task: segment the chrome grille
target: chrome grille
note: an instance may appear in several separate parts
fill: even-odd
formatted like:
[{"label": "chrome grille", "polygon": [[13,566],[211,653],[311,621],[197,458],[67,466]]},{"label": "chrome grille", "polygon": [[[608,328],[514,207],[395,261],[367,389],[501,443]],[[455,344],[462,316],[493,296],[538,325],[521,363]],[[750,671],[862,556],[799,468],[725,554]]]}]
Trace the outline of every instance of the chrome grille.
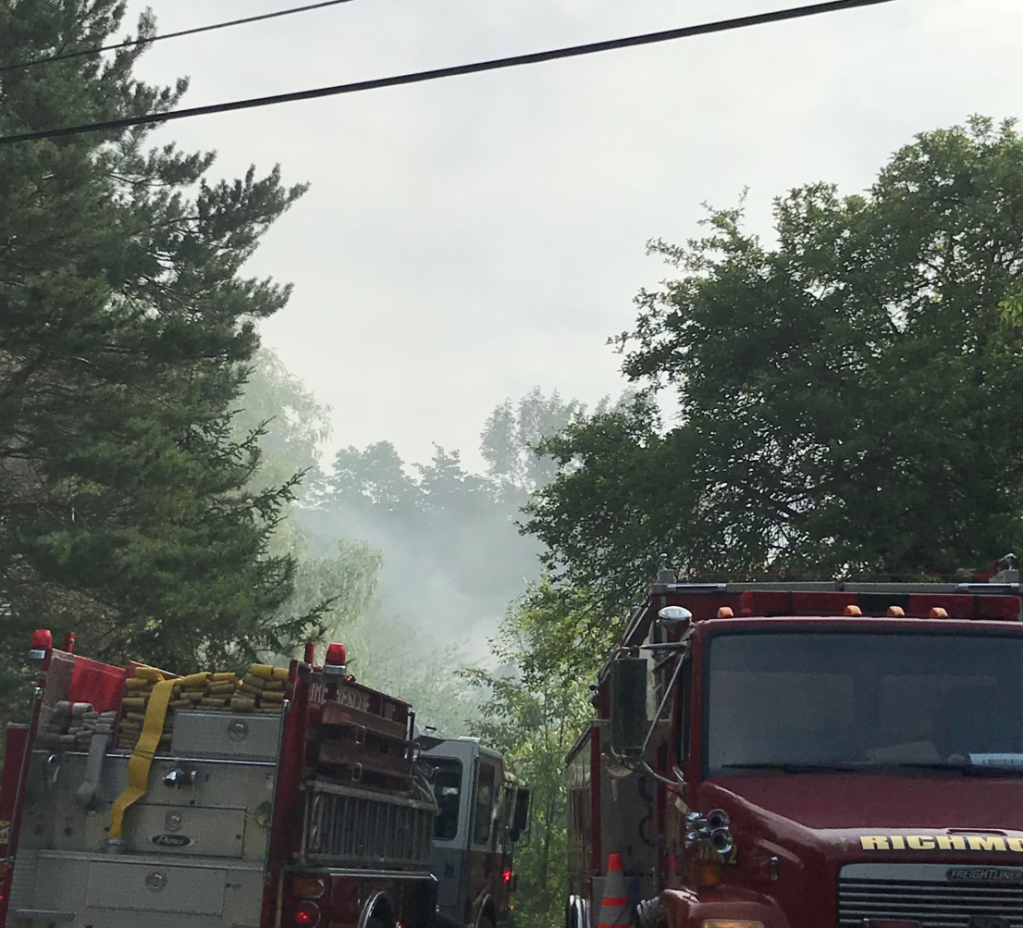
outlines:
[{"label": "chrome grille", "polygon": [[838,903],[840,928],[863,928],[865,919],[890,919],[916,921],[923,928],[970,928],[971,919],[997,918],[1010,928],[1023,928],[1023,883],[960,883],[948,881],[947,872],[952,868],[943,864],[859,864],[843,868],[839,886]]},{"label": "chrome grille", "polygon": [[313,781],[308,785],[305,831],[305,856],[312,863],[354,867],[378,866],[407,867],[427,867],[430,858],[436,806],[430,803]]}]

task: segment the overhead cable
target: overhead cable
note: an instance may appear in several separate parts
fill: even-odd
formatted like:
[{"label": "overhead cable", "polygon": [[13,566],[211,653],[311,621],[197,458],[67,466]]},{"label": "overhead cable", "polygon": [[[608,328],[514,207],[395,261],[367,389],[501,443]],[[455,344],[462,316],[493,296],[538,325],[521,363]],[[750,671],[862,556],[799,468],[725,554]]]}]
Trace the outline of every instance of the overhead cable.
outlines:
[{"label": "overhead cable", "polygon": [[0,144],[59,137],[94,131],[108,130],[163,123],[175,120],[372,90],[395,86],[427,82],[444,78],[509,68],[704,35],[891,2],[894,0],[832,0],[827,2],[652,33],[455,66],[300,91],[111,120],[30,132],[0,137]]},{"label": "overhead cable", "polygon": [[246,24],[282,17],[350,2],[352,0],[323,0],[325,1],[302,6],[219,23],[162,34],[151,37],[128,40],[118,43],[58,54],[7,65],[0,67],[0,73],[86,56],[141,45],[147,45],[155,42],[213,31]]}]

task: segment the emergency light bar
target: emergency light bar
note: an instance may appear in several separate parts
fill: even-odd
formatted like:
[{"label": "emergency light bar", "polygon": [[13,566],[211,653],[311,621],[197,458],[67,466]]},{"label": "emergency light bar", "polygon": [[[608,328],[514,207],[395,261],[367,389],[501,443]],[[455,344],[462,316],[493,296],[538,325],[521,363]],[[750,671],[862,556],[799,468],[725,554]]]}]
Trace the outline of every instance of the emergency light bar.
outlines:
[{"label": "emergency light bar", "polygon": [[687,593],[686,603],[696,621],[712,618],[740,617],[809,616],[916,618],[949,618],[955,620],[1021,621],[1020,595],[924,593],[879,593],[804,591],[798,589],[730,591],[690,598],[692,591],[676,589],[670,592]]},{"label": "emergency light bar", "polygon": [[[966,585],[946,584],[915,584],[834,582],[778,584],[772,583],[672,584],[657,595],[659,608],[684,605],[692,614],[694,622],[727,617],[871,617],[1000,621],[1021,621],[1021,590],[1016,584],[971,584],[967,592]],[[638,606],[624,638],[629,639],[646,613],[644,606]]]}]

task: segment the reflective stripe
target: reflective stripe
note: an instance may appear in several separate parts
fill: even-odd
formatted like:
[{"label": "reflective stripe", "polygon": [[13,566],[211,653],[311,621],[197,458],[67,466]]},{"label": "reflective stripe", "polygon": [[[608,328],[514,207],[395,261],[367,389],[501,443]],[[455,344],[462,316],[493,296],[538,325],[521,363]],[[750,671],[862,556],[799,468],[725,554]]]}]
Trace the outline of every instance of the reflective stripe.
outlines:
[{"label": "reflective stripe", "polygon": [[111,809],[111,823],[107,839],[121,839],[124,814],[129,807],[146,793],[151,765],[159,744],[173,687],[179,681],[171,680],[162,680],[155,685],[149,699],[142,733],[128,763],[128,787],[116,800]]}]

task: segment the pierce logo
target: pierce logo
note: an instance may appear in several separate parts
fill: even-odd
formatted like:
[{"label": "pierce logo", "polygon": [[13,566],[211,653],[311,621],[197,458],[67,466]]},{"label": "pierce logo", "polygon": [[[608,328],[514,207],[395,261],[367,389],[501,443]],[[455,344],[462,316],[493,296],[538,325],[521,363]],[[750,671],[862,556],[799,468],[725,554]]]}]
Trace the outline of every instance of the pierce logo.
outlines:
[{"label": "pierce logo", "polygon": [[194,839],[187,836],[175,834],[159,834],[151,837],[151,843],[159,847],[170,848],[179,848],[188,847],[194,844]]},{"label": "pierce logo", "polygon": [[946,879],[953,882],[1014,884],[1023,883],[1023,869],[990,867],[951,867],[946,872]]}]

